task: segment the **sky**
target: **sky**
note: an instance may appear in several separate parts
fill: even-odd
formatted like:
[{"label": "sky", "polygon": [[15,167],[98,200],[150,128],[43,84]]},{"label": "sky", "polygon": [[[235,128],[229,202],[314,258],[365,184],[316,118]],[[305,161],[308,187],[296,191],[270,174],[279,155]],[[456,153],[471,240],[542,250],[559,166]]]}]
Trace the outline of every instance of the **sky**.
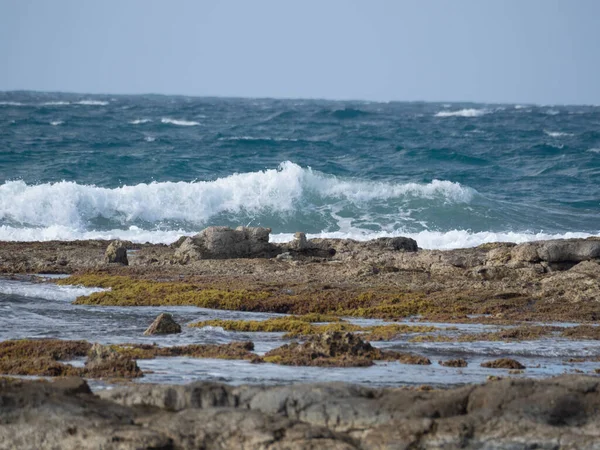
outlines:
[{"label": "sky", "polygon": [[148,93],[211,96],[349,99],[380,101],[464,101],[554,104],[600,104],[600,1],[596,0],[278,0],[110,0],[94,1],[72,0],[0,0],[0,90],[27,90],[122,94]]}]

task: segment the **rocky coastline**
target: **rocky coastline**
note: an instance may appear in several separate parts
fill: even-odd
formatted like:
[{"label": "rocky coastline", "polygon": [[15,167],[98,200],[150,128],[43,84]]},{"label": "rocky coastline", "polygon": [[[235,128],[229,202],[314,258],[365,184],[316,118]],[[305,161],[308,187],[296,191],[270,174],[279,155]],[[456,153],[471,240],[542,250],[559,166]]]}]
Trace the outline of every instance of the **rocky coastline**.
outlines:
[{"label": "rocky coastline", "polygon": [[[553,338],[597,341],[600,337],[600,238],[552,240],[520,244],[492,243],[473,248],[441,251],[420,249],[416,241],[406,238],[386,238],[365,242],[329,239],[309,239],[297,232],[293,241],[281,245],[269,242],[270,229],[211,227],[194,236],[185,236],[169,246],[115,241],[0,242],[0,273],[4,278],[103,288],[107,290],[78,297],[74,304],[133,308],[139,306],[192,306],[221,310],[287,314],[265,320],[213,320],[177,324],[169,314],[161,314],[145,333],[157,337],[157,344],[101,345],[86,341],[26,340],[0,342],[0,371],[2,375],[55,377],[55,382],[3,378],[1,384],[4,421],[0,428],[0,448],[83,448],[207,448],[307,448],[600,448],[599,380],[594,373],[540,380],[511,378],[528,370],[520,361],[504,357],[483,362],[480,366],[502,371],[484,384],[448,389],[415,388],[372,388],[334,383],[281,386],[235,386],[202,382],[181,386],[132,384],[93,393],[81,378],[110,380],[113,385],[144,376],[135,361],[157,357],[224,358],[267,364],[328,367],[366,367],[379,360],[426,366],[432,363],[426,356],[411,352],[383,350],[370,344],[408,335],[413,342],[517,341]],[[257,354],[251,341],[226,344],[161,345],[161,335],[181,333],[182,327],[212,327],[238,332],[284,333],[291,341],[263,354]],[[493,324],[499,328],[488,333],[441,332],[436,324]],[[460,370],[470,362],[462,358],[439,361],[439,365]],[[376,319],[391,322],[375,325],[359,325],[351,319]],[[69,274],[69,278],[47,281],[36,274]]]}]

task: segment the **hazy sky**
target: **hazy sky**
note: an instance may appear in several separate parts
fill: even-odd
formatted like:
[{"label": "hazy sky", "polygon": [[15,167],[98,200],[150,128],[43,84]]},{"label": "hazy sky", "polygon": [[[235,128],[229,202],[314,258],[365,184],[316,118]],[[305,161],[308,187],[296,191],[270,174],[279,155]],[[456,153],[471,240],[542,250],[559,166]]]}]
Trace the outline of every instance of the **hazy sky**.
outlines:
[{"label": "hazy sky", "polygon": [[93,93],[154,93],[223,96],[328,98],[335,99],[519,102],[600,104],[600,0],[295,0],[212,0],[68,0],[0,0],[0,90],[23,89]]}]

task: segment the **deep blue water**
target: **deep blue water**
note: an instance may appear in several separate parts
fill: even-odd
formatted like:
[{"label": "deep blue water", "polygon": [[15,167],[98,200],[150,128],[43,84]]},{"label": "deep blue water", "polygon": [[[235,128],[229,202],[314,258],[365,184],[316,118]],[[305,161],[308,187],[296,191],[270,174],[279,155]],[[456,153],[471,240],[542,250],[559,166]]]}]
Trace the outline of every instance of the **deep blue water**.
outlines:
[{"label": "deep blue water", "polygon": [[153,96],[110,96],[9,92],[0,94],[0,239],[32,240],[101,237],[170,242],[182,233],[192,233],[212,224],[271,226],[274,239],[283,240],[296,230],[318,235],[363,238],[386,235],[411,235],[424,247],[448,248],[498,240],[520,241],[553,236],[600,234],[600,107],[472,104],[338,102],[313,100],[232,99]]}]

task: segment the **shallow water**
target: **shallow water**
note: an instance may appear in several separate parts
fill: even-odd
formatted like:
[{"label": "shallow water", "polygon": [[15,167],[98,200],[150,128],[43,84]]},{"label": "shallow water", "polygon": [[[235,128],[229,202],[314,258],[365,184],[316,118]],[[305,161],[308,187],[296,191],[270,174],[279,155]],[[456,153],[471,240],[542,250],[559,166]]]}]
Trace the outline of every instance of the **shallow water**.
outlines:
[{"label": "shallow water", "polygon": [[[483,382],[488,375],[506,375],[506,370],[481,368],[480,362],[501,357],[514,357],[529,368],[518,377],[542,377],[580,370],[589,373],[600,366],[600,362],[568,363],[563,362],[572,357],[600,356],[600,341],[576,341],[557,338],[517,342],[443,342],[413,343],[408,341],[413,335],[407,335],[401,340],[386,342],[373,342],[374,346],[414,352],[428,356],[433,364],[429,366],[406,365],[395,362],[381,362],[369,368],[333,368],[293,367],[216,359],[164,358],[138,361],[138,366],[148,374],[135,382],[150,383],[185,383],[197,380],[223,381],[233,384],[255,383],[280,384],[297,382],[340,381],[376,386],[422,385],[442,385]],[[166,336],[144,336],[143,332],[160,312],[171,312],[179,323],[185,324],[193,321],[215,319],[246,319],[261,320],[278,315],[272,314],[214,310],[194,307],[112,307],[77,305],[71,303],[76,297],[94,291],[88,288],[0,279],[0,340],[23,338],[45,338],[80,339],[103,343],[156,343],[163,346],[193,344],[220,344],[242,340],[253,340],[257,354],[261,354],[286,342],[282,333],[250,333],[228,332],[216,327],[196,328],[183,327],[182,334]],[[431,324],[443,328],[452,328],[440,333],[455,333],[454,328],[462,332],[477,332],[495,330],[496,326],[471,324]],[[461,357],[469,362],[469,367],[457,369],[440,366],[437,360]],[[377,320],[360,319],[352,321],[364,325],[383,323]],[[95,387],[101,387],[103,383],[95,383]]]}]

